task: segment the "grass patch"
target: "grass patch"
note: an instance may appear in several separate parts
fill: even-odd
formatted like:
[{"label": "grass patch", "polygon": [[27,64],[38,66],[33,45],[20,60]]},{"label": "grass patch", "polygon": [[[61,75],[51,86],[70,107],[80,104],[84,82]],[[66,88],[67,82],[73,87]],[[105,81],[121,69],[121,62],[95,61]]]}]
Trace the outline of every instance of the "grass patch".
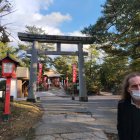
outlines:
[{"label": "grass patch", "polygon": [[42,116],[43,112],[39,104],[38,103],[34,103],[23,101],[15,101],[10,103],[10,108],[11,112],[9,121],[5,122],[2,121],[3,105],[4,104],[0,102],[0,140],[10,140],[15,138],[16,137],[23,136],[27,136],[30,129],[31,127],[32,129],[33,125],[37,123]]}]

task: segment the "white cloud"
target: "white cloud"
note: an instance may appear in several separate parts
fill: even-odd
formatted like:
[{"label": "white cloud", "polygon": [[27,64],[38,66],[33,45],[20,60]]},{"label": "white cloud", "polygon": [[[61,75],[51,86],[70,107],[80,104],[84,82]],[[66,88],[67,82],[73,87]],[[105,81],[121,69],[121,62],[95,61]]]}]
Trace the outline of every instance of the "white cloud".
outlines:
[{"label": "white cloud", "polygon": [[53,35],[63,35],[63,34],[59,28],[56,28],[51,26],[48,26],[41,28],[46,31],[46,34]]},{"label": "white cloud", "polygon": [[38,13],[33,15],[33,18],[34,20],[32,24],[35,23],[40,26],[46,26],[59,27],[59,25],[65,21],[71,20],[71,18],[69,14],[63,15],[59,12],[54,12],[50,14],[49,14],[42,16],[44,15],[38,14]]},{"label": "white cloud", "polygon": [[12,0],[11,2],[13,6],[14,4],[14,8],[20,13],[26,13],[28,15],[29,13],[33,13],[38,12],[42,9],[43,9],[47,10],[50,5],[53,4],[53,0],[22,0],[24,1],[16,0]]},{"label": "white cloud", "polygon": [[[60,30],[59,28],[62,23],[66,21],[68,21],[72,19],[70,15],[66,13],[67,14],[63,14],[59,12],[57,12],[47,13],[47,10],[52,3],[53,5],[53,0],[22,0],[24,1],[16,0],[11,0],[11,2],[14,8],[15,12],[4,17],[3,21],[2,19],[2,24],[4,24],[11,23],[7,25],[8,32],[9,31],[14,37],[14,38],[18,39],[17,34],[17,32],[25,32],[25,27],[26,25],[31,26],[42,27],[40,28],[45,29],[47,34],[63,34]],[[41,10],[46,10],[46,14],[42,14]]]},{"label": "white cloud", "polygon": [[83,37],[86,36],[79,31],[76,31],[68,33],[68,35],[73,36],[79,36]]}]

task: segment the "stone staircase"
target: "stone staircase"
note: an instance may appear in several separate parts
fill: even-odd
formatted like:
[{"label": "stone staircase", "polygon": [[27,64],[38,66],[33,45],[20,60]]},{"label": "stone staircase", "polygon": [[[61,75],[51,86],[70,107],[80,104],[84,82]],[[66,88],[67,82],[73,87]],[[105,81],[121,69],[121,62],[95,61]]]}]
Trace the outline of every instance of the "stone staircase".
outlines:
[{"label": "stone staircase", "polygon": [[37,96],[37,97],[50,96],[56,96],[65,97],[69,97],[66,93],[64,89],[63,88],[51,87],[51,89],[50,87],[48,91],[42,91],[36,92]]}]

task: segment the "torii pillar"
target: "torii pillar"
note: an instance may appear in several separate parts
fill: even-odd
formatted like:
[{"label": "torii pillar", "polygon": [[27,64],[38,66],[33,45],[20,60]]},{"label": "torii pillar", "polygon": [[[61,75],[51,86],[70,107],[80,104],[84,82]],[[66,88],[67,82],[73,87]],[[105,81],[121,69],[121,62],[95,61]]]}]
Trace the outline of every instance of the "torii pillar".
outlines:
[{"label": "torii pillar", "polygon": [[27,101],[34,102],[36,102],[36,93],[37,85],[36,87],[37,77],[37,70],[38,58],[38,54],[37,50],[38,46],[38,41],[34,41],[33,43],[32,50],[31,60],[30,69],[30,77],[28,90],[28,94]]},{"label": "torii pillar", "polygon": [[83,49],[83,45],[84,44],[80,43],[78,45],[78,53],[79,51],[78,59],[79,73],[79,101],[83,101],[87,102],[88,100],[87,92],[85,79],[85,75],[84,62]]}]

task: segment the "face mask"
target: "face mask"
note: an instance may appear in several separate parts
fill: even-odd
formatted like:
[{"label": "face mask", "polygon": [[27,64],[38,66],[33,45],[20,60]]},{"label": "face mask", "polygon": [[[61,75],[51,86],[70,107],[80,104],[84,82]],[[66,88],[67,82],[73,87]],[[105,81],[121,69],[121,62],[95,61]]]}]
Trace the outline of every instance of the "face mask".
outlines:
[{"label": "face mask", "polygon": [[138,100],[140,100],[140,90],[132,90],[132,91],[131,95],[133,99]]}]

